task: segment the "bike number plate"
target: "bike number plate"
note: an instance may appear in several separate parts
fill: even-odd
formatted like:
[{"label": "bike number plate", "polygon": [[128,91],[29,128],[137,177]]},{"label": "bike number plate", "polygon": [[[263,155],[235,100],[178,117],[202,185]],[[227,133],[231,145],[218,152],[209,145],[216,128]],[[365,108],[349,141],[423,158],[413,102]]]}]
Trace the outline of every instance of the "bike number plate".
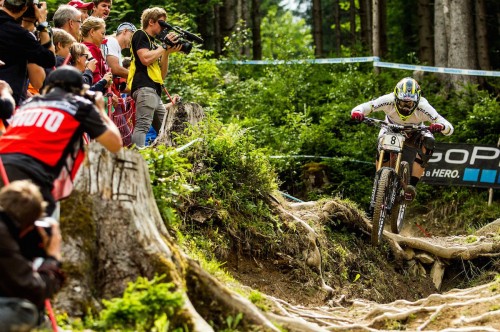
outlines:
[{"label": "bike number plate", "polygon": [[382,144],[382,148],[385,150],[394,151],[398,152],[402,149],[404,140],[404,137],[400,135],[386,134],[383,137]]}]

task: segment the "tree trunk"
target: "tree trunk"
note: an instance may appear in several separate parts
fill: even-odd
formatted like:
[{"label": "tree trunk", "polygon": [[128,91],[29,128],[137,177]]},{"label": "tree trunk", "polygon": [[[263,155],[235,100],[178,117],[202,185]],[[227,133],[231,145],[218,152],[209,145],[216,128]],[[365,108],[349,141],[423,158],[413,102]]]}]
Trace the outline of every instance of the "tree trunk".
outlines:
[{"label": "tree trunk", "polygon": [[323,42],[322,19],[322,15],[321,0],[312,0],[312,10],[313,18],[312,16],[313,24],[313,37],[315,48],[315,54],[316,58],[321,58],[323,55]]},{"label": "tree trunk", "polygon": [[234,31],[236,27],[237,20],[236,13],[236,4],[237,6],[236,0],[223,0],[222,5],[219,12],[220,14],[220,22],[221,22],[220,26],[221,38],[221,49],[224,49],[224,37],[230,37]]},{"label": "tree trunk", "polygon": [[476,20],[475,20],[477,47],[477,53],[479,68],[482,70],[491,70],[490,58],[489,57],[488,41],[486,19],[487,14],[486,13],[485,0],[476,0],[475,3]]},{"label": "tree trunk", "polygon": [[[195,19],[197,26],[198,31],[202,37],[203,37],[204,41],[203,45],[205,49],[211,50],[215,52],[216,46],[215,48],[214,29],[216,23],[214,19],[213,11],[207,9],[204,13],[196,17]],[[209,0],[200,0],[200,5],[207,6]]]},{"label": "tree trunk", "polygon": [[221,31],[221,24],[222,26],[220,11],[221,13],[221,8],[219,4],[215,4],[214,7],[214,41],[215,45],[214,50],[214,54],[216,58],[220,57],[222,55],[223,43],[223,37]]},{"label": "tree trunk", "polygon": [[351,44],[352,50],[354,50],[356,45],[357,38],[356,33],[356,9],[355,0],[350,0],[350,32]]},{"label": "tree trunk", "polygon": [[449,20],[449,11],[448,0],[435,0],[434,25],[434,48],[435,52],[434,57],[434,62],[436,66],[441,67],[447,67],[448,51],[448,47],[449,31],[446,27],[446,22],[450,21]]},{"label": "tree trunk", "polygon": [[380,55],[382,58],[386,55],[388,51],[387,28],[387,0],[378,0],[379,6],[378,14],[379,16],[379,24],[378,22],[379,30],[380,53]]},{"label": "tree trunk", "polygon": [[[472,7],[470,1],[460,0],[450,0],[450,26],[452,27],[450,35],[448,58],[448,66],[454,68],[473,69],[477,69],[476,60],[476,47],[472,17]],[[458,88],[461,83],[476,83],[478,79],[472,76],[460,75],[452,75],[451,79],[455,88]]]},{"label": "tree trunk", "polygon": [[419,0],[417,4],[418,18],[418,29],[419,51],[419,61],[427,65],[433,65],[433,49],[432,16],[431,9],[430,0]]},{"label": "tree trunk", "polygon": [[[372,15],[373,23],[372,28],[373,26],[372,35],[372,48],[373,56],[379,57],[381,56],[380,47],[380,7],[379,0],[372,0]],[[380,70],[378,67],[374,67],[375,74],[380,72]]]},{"label": "tree trunk", "polygon": [[260,4],[260,0],[251,0],[252,7],[251,8],[252,16],[251,14],[252,20],[252,36],[253,60],[262,60],[262,50],[261,27],[261,23]]},{"label": "tree trunk", "polygon": [[175,146],[174,138],[176,134],[182,134],[189,124],[196,124],[204,118],[204,114],[203,110],[199,104],[178,102],[177,104],[173,105],[170,103],[166,105],[166,112],[160,132],[152,145],[156,146],[160,145]]},{"label": "tree trunk", "polygon": [[[245,30],[250,29],[250,25],[249,0],[241,0],[241,21],[242,19],[244,23],[243,25]],[[242,53],[246,58],[250,58],[250,46],[246,43],[243,48]]]},{"label": "tree trunk", "polygon": [[334,23],[335,27],[334,31],[335,37],[335,51],[338,57],[341,53],[341,19],[340,0],[336,0],[334,3]]},{"label": "tree trunk", "polygon": [[360,7],[359,12],[361,27],[361,40],[363,48],[372,52],[373,48],[372,43],[372,19],[371,15],[372,13],[371,6],[372,0],[360,0]]}]

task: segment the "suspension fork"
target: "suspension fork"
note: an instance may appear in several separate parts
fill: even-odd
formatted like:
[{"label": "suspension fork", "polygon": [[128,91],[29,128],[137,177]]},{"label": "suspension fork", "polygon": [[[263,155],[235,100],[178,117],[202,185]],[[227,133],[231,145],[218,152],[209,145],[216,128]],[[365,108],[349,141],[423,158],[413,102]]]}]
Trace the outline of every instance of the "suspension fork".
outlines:
[{"label": "suspension fork", "polygon": [[[394,166],[393,167],[395,170],[396,174],[398,174],[402,157],[402,151],[397,154],[396,162]],[[384,149],[383,151],[382,149],[379,154],[379,158],[377,164],[376,171],[377,171],[381,168],[383,164],[383,160],[385,153]],[[392,155],[391,158],[392,160]]]}]

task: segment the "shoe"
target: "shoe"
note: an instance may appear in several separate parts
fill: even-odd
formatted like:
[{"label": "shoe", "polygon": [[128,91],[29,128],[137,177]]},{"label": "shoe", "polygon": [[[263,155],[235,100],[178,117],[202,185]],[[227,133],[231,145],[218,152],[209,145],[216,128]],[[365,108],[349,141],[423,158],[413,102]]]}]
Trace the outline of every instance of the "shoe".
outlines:
[{"label": "shoe", "polygon": [[407,185],[404,194],[405,200],[409,203],[413,201],[416,197],[417,192],[415,187],[411,185]]}]

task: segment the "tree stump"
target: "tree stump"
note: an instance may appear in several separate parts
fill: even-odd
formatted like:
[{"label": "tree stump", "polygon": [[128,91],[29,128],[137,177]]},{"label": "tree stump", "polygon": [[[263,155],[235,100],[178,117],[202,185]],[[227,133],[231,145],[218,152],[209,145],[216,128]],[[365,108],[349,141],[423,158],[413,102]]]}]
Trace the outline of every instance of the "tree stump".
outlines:
[{"label": "tree stump", "polygon": [[[88,146],[88,159],[92,163],[85,163],[79,173],[71,199],[63,203],[61,225],[63,236],[63,261],[68,278],[68,283],[57,296],[55,306],[73,316],[83,315],[89,306],[100,310],[100,300],[121,296],[128,283],[140,276],[152,278],[156,275],[166,274],[165,282],[173,282],[181,292],[185,293],[185,304],[180,315],[191,331],[214,331],[207,321],[222,324],[226,317],[244,313],[243,326],[257,325],[267,331],[278,331],[271,322],[249,301],[228,289],[199,267],[197,262],[187,257],[177,246],[169,234],[162,220],[153,196],[147,166],[141,155],[131,150],[123,150],[114,156],[98,144],[93,143]],[[203,318],[198,312],[203,312]]]},{"label": "tree stump", "polygon": [[168,146],[175,146],[175,135],[181,134],[187,128],[189,124],[193,125],[201,121],[205,116],[203,109],[199,104],[178,102],[176,105],[170,103],[165,105],[166,111],[166,115],[163,121],[162,128],[159,134],[151,146],[157,146],[161,144],[164,144]]}]

